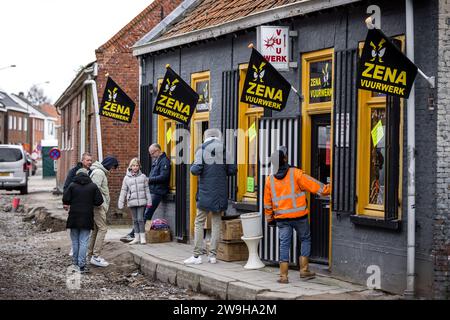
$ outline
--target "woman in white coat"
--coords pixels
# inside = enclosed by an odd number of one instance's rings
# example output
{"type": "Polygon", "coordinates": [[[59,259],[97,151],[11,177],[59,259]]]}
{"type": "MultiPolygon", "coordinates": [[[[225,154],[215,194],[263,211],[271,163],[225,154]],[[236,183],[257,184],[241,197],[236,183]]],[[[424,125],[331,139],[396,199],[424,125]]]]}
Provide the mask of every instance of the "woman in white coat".
{"type": "Polygon", "coordinates": [[[126,199],[127,205],[131,210],[135,235],[135,239],[129,243],[131,244],[135,244],[139,243],[146,244],[144,213],[146,208],[151,207],[152,203],[149,189],[148,178],[141,171],[140,162],[138,158],[133,158],[128,166],[127,173],[124,178],[118,202],[118,208],[123,209],[126,199]]]}

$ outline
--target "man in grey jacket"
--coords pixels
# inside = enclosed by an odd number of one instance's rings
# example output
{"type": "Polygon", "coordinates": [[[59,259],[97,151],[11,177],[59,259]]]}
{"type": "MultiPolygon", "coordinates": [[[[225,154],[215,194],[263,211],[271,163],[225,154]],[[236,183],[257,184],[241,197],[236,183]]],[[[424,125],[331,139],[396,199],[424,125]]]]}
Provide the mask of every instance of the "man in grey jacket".
{"type": "Polygon", "coordinates": [[[92,182],[96,184],[102,194],[104,202],[101,206],[94,209],[94,229],[92,232],[88,252],[88,256],[91,256],[90,263],[100,267],[106,267],[110,264],[103,259],[100,255],[103,247],[105,236],[107,232],[106,216],[110,203],[110,199],[108,183],[108,176],[113,169],[117,169],[119,164],[116,158],[112,156],[107,156],[101,163],[97,161],[92,164],[91,169],[91,175],[90,175],[92,182]]]}
{"type": "Polygon", "coordinates": [[[194,255],[183,262],[186,264],[198,264],[202,263],[201,255],[203,252],[203,227],[208,214],[211,212],[212,220],[212,231],[210,249],[208,260],[211,263],[216,263],[216,257],[218,240],[220,235],[222,213],[227,210],[228,204],[227,177],[236,174],[237,168],[235,164],[230,162],[231,157],[226,151],[222,142],[220,129],[207,129],[204,134],[204,143],[196,150],[194,162],[190,169],[192,174],[199,177],[198,188],[196,197],[197,205],[197,213],[195,221],[195,242],[194,255]]]}

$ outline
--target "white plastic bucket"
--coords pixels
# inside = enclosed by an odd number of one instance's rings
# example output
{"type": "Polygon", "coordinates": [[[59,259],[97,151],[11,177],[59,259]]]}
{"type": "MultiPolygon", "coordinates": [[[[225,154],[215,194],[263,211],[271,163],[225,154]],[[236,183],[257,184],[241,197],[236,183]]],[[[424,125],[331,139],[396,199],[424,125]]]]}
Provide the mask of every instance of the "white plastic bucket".
{"type": "Polygon", "coordinates": [[[253,212],[249,213],[243,214],[240,215],[243,231],[243,236],[246,238],[250,238],[262,236],[262,214],[258,212],[253,212]]]}

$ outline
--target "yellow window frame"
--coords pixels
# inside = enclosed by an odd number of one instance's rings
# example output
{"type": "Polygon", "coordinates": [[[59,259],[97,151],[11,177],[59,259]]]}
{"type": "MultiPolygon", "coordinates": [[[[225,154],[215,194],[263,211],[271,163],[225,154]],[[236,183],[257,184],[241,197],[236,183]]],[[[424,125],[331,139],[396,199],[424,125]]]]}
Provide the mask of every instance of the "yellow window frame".
{"type": "MultiPolygon", "coordinates": [[[[169,188],[169,192],[173,194],[176,192],[176,183],[175,168],[174,157],[172,154],[172,150],[175,150],[176,143],[175,139],[176,121],[172,119],[165,117],[161,115],[158,115],[157,120],[158,124],[157,125],[157,139],[158,143],[161,147],[162,151],[166,153],[172,163],[171,168],[169,188]],[[168,133],[166,129],[170,125],[171,134],[170,135],[170,141],[168,141],[168,133]],[[167,149],[170,148],[170,150],[167,149]]],[[[158,79],[157,82],[158,92],[162,84],[163,79],[158,79]]]]}
{"type": "MultiPolygon", "coordinates": [[[[257,200],[257,192],[247,192],[247,179],[249,168],[249,154],[250,138],[248,133],[249,127],[248,121],[251,117],[255,117],[257,134],[255,138],[256,140],[256,155],[258,155],[258,119],[263,116],[264,108],[260,107],[256,107],[250,108],[248,104],[239,101],[238,112],[238,128],[242,130],[238,132],[238,142],[237,146],[238,158],[238,172],[237,181],[238,185],[237,196],[237,201],[251,202],[256,204],[257,200]]],[[[241,64],[239,67],[239,92],[242,94],[246,74],[248,68],[248,64],[241,64]]],[[[261,186],[261,181],[258,181],[258,185],[261,186]]],[[[258,178],[258,171],[255,176],[258,178]]],[[[257,164],[255,164],[257,172],[257,164]]]]}
{"type": "MultiPolygon", "coordinates": [[[[334,88],[334,48],[330,48],[303,54],[302,55],[302,91],[304,94],[304,98],[302,104],[302,168],[307,174],[311,173],[310,163],[311,147],[311,117],[314,115],[330,113],[332,118],[333,93],[329,102],[314,103],[310,103],[309,94],[310,64],[316,62],[328,60],[332,59],[332,65],[331,69],[332,73],[332,88],[334,88]]],[[[331,128],[331,135],[333,138],[333,122],[331,128]]]]}
{"type": "MultiPolygon", "coordinates": [[[[357,151],[357,202],[356,211],[357,215],[379,218],[385,218],[386,202],[382,205],[374,204],[369,203],[370,166],[370,152],[371,126],[370,121],[371,111],[374,109],[386,108],[386,96],[376,96],[370,91],[358,89],[358,121],[357,134],[358,138],[357,151]]],[[[403,114],[404,100],[401,98],[400,105],[399,149],[399,180],[398,201],[399,205],[398,210],[398,219],[401,220],[402,196],[403,148],[403,131],[404,119],[403,114]]],[[[401,48],[404,53],[405,47],[405,36],[401,35],[394,38],[401,41],[401,48]]],[[[359,54],[361,54],[364,42],[359,42],[359,54]]]]}

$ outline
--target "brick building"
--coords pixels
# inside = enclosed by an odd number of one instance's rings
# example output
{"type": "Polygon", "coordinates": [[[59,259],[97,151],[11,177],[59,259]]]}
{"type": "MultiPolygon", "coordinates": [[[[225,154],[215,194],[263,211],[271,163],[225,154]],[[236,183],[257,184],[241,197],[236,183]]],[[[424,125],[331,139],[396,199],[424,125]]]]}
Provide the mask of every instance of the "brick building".
{"type": "Polygon", "coordinates": [[[56,129],[56,127],[60,125],[60,117],[56,110],[55,106],[52,106],[54,105],[48,103],[44,103],[44,104],[34,107],[38,110],[45,116],[44,123],[44,135],[43,139],[46,140],[57,140],[56,129]]]}
{"type": "Polygon", "coordinates": [[[45,123],[46,115],[41,112],[37,107],[32,105],[31,102],[27,100],[22,92],[17,95],[13,93],[11,96],[17,103],[28,110],[29,114],[29,128],[28,133],[29,137],[30,145],[32,152],[37,152],[38,156],[40,156],[40,151],[39,153],[38,147],[41,143],[44,138],[44,127],[45,123]]]}
{"type": "MultiPolygon", "coordinates": [[[[238,177],[229,180],[229,207],[227,215],[236,215],[247,210],[263,211],[263,183],[267,175],[267,158],[278,145],[287,145],[290,165],[298,166],[324,183],[332,182],[333,190],[331,198],[309,197],[312,244],[311,259],[321,271],[365,286],[374,275],[380,275],[379,289],[402,294],[412,294],[407,285],[413,276],[415,296],[450,299],[450,135],[449,114],[450,52],[449,48],[450,4],[447,0],[375,1],[381,10],[381,29],[401,51],[408,53],[406,47],[414,42],[414,61],[425,74],[436,77],[437,88],[432,88],[420,74],[415,80],[414,105],[404,99],[389,99],[385,95],[356,89],[356,77],[359,53],[367,34],[367,9],[374,1],[360,0],[259,1],[257,5],[239,0],[184,0],[188,8],[177,16],[169,17],[134,45],[134,54],[142,59],[141,90],[156,88],[165,75],[167,63],[195,90],[205,83],[209,89],[210,105],[195,112],[190,123],[191,138],[181,144],[176,135],[170,134],[178,123],[153,114],[146,125],[146,135],[158,140],[166,151],[187,145],[191,162],[205,128],[241,129],[248,133],[251,125],[258,130],[258,135],[235,136],[225,141],[237,147],[235,157],[239,162],[238,177]],[[303,95],[301,100],[291,91],[285,110],[273,112],[241,102],[240,97],[250,55],[249,43],[265,43],[258,35],[260,25],[289,27],[290,65],[282,74],[303,95]],[[415,109],[415,198],[412,206],[408,200],[409,175],[407,135],[411,125],[407,116],[408,107],[415,109]],[[373,127],[380,122],[387,134],[377,142],[370,141],[373,127]],[[327,94],[317,98],[316,78],[327,83],[327,94]],[[407,22],[414,24],[414,36],[407,37],[407,22]],[[251,153],[258,158],[256,167],[249,164],[251,153]],[[415,245],[408,245],[409,234],[415,237],[415,245]],[[409,16],[406,3],[413,3],[409,16]],[[412,259],[414,272],[407,271],[412,259]],[[414,221],[409,214],[413,208],[415,212],[414,221]],[[414,258],[409,259],[412,247],[414,258]]],[[[192,240],[195,209],[196,178],[190,175],[189,164],[176,164],[175,201],[166,201],[156,213],[157,218],[163,216],[169,220],[176,239],[180,241],[192,240]]],[[[277,230],[264,224],[259,254],[268,263],[277,263],[279,258],[277,230]]],[[[141,100],[140,109],[150,113],[156,93],[141,100]]],[[[291,266],[298,263],[298,246],[295,240],[290,256],[291,266]]],[[[147,140],[140,139],[141,148],[146,148],[147,140]]]]}
{"type": "MultiPolygon", "coordinates": [[[[93,79],[96,83],[96,88],[99,104],[102,99],[107,77],[110,76],[137,105],[139,94],[139,62],[132,54],[132,45],[156,25],[182,1],[178,0],[155,0],[145,9],[108,41],[96,50],[96,61],[91,63],[78,73],[74,80],[57,101],[55,105],[61,113],[60,145],[63,151],[57,175],[58,187],[62,186],[68,169],[78,161],[83,151],[89,151],[94,155],[94,159],[98,159],[96,128],[94,106],[92,102],[92,86],[85,85],[84,80],[93,79]]],[[[140,115],[137,107],[131,124],[127,124],[104,117],[100,117],[103,156],[110,155],[116,156],[120,164],[120,168],[111,175],[109,179],[111,198],[111,205],[108,219],[109,223],[123,223],[124,219],[129,220],[128,215],[118,210],[116,205],[124,173],[130,159],[139,155],[139,145],[138,140],[140,115]]]]}
{"type": "Polygon", "coordinates": [[[0,101],[0,144],[6,143],[5,142],[5,119],[7,118],[6,115],[6,109],[4,104],[0,101]]]}
{"type": "Polygon", "coordinates": [[[29,124],[29,113],[27,109],[16,102],[10,95],[5,92],[0,92],[0,99],[1,103],[5,106],[6,111],[6,115],[4,117],[4,135],[5,143],[10,144],[22,144],[27,151],[31,153],[30,137],[29,124]]]}

